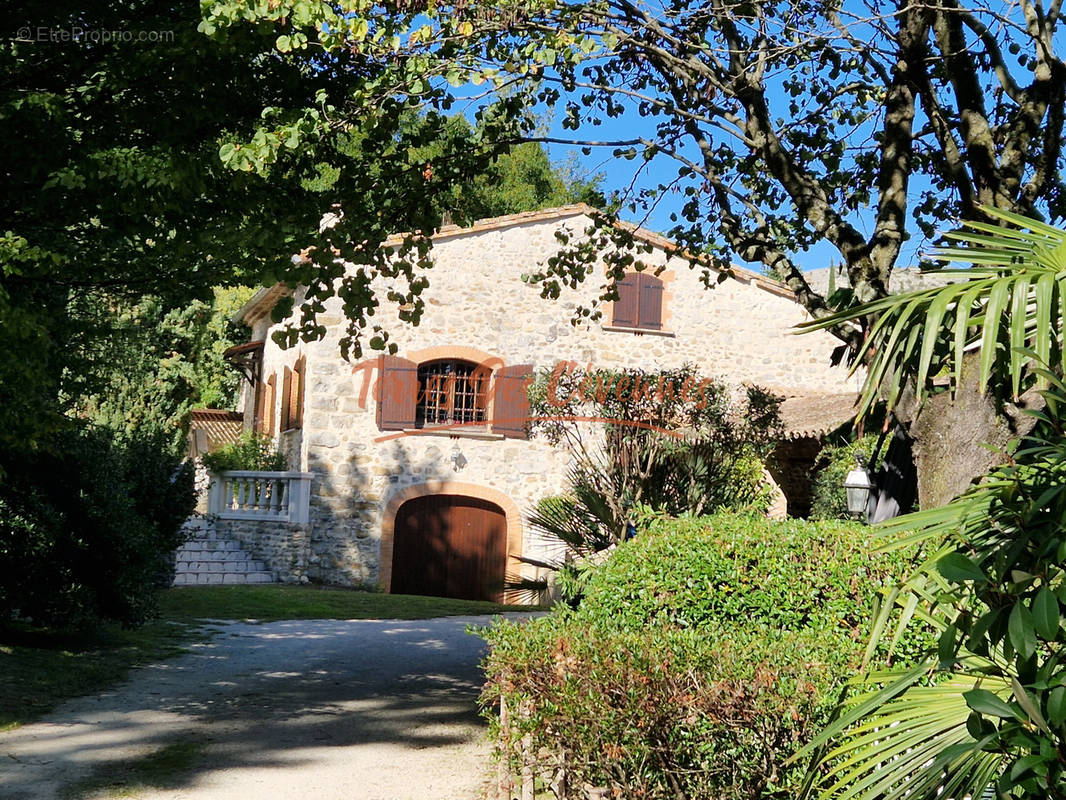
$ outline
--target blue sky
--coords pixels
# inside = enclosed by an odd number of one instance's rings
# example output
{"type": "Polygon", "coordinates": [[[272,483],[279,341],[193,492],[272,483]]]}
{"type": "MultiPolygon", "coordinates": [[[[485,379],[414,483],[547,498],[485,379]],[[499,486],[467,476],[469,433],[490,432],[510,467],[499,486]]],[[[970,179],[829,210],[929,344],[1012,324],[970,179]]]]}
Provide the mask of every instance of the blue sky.
{"type": "MultiPolygon", "coordinates": [[[[606,191],[624,191],[629,187],[639,162],[614,158],[610,147],[594,148],[590,155],[583,155],[577,146],[547,144],[546,149],[554,162],[564,162],[569,158],[576,158],[586,174],[604,174],[603,187],[606,191]]],[[[613,119],[605,119],[601,126],[578,132],[577,136],[608,140],[631,138],[640,135],[643,128],[650,135],[650,126],[631,111],[621,117],[613,119]]],[[[653,230],[665,233],[673,226],[670,214],[679,212],[684,201],[678,193],[663,196],[648,217],[635,215],[627,209],[621,215],[627,220],[644,224],[653,230]]],[[[793,254],[798,265],[805,271],[822,268],[841,263],[840,255],[832,245],[824,242],[816,245],[805,253],[793,254]]],[[[677,163],[666,158],[659,158],[647,165],[636,178],[635,189],[652,188],[673,178],[677,167],[677,163]]],[[[897,266],[909,266],[917,263],[919,250],[927,246],[918,230],[911,230],[913,239],[906,243],[897,266]]],[[[575,133],[563,129],[557,120],[552,120],[548,135],[560,138],[575,138],[575,133]]],[[[865,227],[861,218],[853,217],[850,221],[862,231],[865,227]]],[[[918,194],[914,188],[922,184],[916,179],[910,191],[912,198],[918,194]]],[[[745,265],[759,271],[759,265],[745,265]]]]}

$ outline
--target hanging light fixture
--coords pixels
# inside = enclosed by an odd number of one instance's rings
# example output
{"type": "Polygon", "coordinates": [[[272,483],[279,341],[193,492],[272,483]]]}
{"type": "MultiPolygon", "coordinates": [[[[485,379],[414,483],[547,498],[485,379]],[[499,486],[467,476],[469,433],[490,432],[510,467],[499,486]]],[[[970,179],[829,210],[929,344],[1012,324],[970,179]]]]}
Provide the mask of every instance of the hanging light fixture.
{"type": "Polygon", "coordinates": [[[856,468],[850,471],[844,481],[844,486],[846,493],[848,512],[855,515],[862,515],[866,513],[873,485],[871,478],[861,456],[856,454],[856,468]]]}

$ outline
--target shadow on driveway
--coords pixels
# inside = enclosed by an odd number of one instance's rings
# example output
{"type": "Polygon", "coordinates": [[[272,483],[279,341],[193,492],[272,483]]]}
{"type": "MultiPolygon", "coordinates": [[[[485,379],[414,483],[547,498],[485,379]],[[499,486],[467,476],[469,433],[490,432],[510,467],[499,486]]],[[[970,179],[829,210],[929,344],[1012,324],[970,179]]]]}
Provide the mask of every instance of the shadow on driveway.
{"type": "Polygon", "coordinates": [[[217,634],[184,657],[138,670],[130,681],[101,695],[71,701],[40,721],[1,735],[0,798],[92,797],[111,787],[124,787],[138,798],[273,798],[325,800],[475,800],[490,766],[477,704],[482,678],[478,663],[485,649],[482,640],[465,632],[467,624],[488,624],[489,617],[454,617],[419,621],[293,621],[212,625],[217,634]]]}

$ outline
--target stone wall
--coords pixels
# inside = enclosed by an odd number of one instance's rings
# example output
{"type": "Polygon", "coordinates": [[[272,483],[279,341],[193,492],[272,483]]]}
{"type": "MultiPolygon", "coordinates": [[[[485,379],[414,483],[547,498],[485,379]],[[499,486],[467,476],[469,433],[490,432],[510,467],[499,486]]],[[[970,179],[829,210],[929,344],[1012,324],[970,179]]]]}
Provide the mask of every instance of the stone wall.
{"type": "Polygon", "coordinates": [[[255,559],[263,562],[268,569],[275,572],[279,581],[286,583],[306,583],[311,575],[310,526],[271,521],[222,519],[216,518],[214,522],[214,530],[219,537],[237,540],[255,559]]]}
{"type": "MultiPolygon", "coordinates": [[[[373,320],[389,329],[402,357],[417,361],[450,356],[550,369],[561,360],[608,368],[638,367],[649,371],[695,363],[703,374],[733,383],[752,382],[771,388],[841,392],[850,385],[845,370],[829,367],[829,354],[838,342],[825,333],[794,336],[793,327],[808,317],[783,289],[749,275],[705,289],[698,273],[661,249],[640,258],[648,264],[665,266],[664,332],[642,333],[610,329],[611,308],[600,322],[574,326],[570,321],[579,304],[589,304],[604,281],[591,276],[579,290],[565,290],[557,301],[545,300],[521,278],[557,252],[560,226],[579,236],[589,219],[579,214],[560,218],[535,218],[473,232],[454,231],[436,240],[425,315],[417,328],[398,321],[398,308],[385,299],[386,280],[375,286],[382,303],[373,320]]],[[[386,433],[377,429],[373,393],[375,355],[356,365],[341,360],[337,344],[345,326],[340,304],[333,300],[319,320],[328,329],[325,339],[283,352],[271,339],[268,308],[248,313],[255,339],[265,339],[263,375],[276,374],[306,356],[304,425],[298,436],[283,434],[281,443],[290,454],[290,468],[314,473],[305,575],[311,579],[346,585],[379,586],[382,578],[382,533],[391,500],[415,487],[441,485],[457,481],[497,492],[513,501],[512,523],[522,526],[521,553],[542,554],[544,545],[526,530],[522,518],[542,496],[563,491],[568,457],[545,442],[485,437],[386,433]],[[466,463],[459,469],[450,458],[457,448],[466,463]]],[[[280,418],[280,399],[273,418],[280,418]]]]}

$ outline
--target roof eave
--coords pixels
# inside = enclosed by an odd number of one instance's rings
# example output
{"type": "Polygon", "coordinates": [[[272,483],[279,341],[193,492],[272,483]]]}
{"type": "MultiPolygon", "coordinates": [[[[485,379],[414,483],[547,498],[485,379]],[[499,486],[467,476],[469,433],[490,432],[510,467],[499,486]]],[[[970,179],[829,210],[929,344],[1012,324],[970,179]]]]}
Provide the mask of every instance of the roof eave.
{"type": "Polygon", "coordinates": [[[270,311],[279,298],[290,291],[283,283],[277,283],[272,286],[259,288],[231,317],[231,321],[236,324],[242,324],[250,327],[259,319],[270,311]]]}

